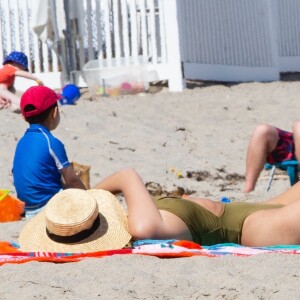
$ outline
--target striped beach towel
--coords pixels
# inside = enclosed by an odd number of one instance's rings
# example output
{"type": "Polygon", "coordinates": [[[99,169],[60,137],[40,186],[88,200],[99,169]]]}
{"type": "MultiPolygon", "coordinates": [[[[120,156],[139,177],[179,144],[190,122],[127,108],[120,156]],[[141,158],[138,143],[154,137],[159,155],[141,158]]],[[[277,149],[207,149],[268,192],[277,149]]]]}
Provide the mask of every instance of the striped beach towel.
{"type": "Polygon", "coordinates": [[[242,257],[254,255],[270,253],[293,254],[300,254],[300,245],[283,245],[264,247],[246,247],[235,244],[221,244],[210,246],[201,246],[193,242],[181,240],[142,240],[140,241],[134,242],[132,247],[116,250],[110,250],[87,253],[67,253],[45,252],[24,252],[19,250],[19,246],[17,244],[4,241],[0,242],[0,265],[11,263],[18,264],[33,261],[48,262],[63,263],[80,261],[87,258],[98,258],[120,254],[126,255],[130,254],[134,254],[154,256],[162,258],[175,258],[196,256],[217,257],[228,255],[238,256],[242,257]]]}

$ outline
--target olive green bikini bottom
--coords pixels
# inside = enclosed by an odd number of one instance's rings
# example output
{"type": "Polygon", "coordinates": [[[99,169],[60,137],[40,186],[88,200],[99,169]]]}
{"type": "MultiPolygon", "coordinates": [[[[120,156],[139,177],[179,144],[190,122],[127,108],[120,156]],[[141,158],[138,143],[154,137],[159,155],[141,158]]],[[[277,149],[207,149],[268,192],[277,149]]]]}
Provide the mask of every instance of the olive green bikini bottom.
{"type": "Polygon", "coordinates": [[[164,197],[160,198],[154,199],[156,205],[159,209],[168,211],[174,214],[183,220],[189,229],[193,238],[193,241],[201,245],[211,245],[221,243],[241,243],[241,236],[243,224],[247,216],[256,211],[282,207],[282,205],[274,205],[258,203],[234,202],[225,204],[224,211],[220,217],[215,215],[203,207],[193,202],[179,198],[173,197],[164,197]]]}

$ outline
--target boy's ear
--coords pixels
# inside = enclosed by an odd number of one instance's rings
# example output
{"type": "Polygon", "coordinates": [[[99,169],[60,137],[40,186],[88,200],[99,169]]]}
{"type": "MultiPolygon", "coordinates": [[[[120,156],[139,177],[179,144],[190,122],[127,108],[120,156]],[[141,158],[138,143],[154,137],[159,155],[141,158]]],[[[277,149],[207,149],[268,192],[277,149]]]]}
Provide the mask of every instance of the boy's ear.
{"type": "Polygon", "coordinates": [[[51,114],[53,118],[55,118],[58,112],[58,106],[55,106],[52,111],[51,114]]]}

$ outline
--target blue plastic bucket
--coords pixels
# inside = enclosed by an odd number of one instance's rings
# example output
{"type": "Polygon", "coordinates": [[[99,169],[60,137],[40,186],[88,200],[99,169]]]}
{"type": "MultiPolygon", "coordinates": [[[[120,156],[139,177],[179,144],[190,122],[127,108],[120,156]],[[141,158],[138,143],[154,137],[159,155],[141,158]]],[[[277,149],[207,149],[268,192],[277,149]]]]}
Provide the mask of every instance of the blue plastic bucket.
{"type": "Polygon", "coordinates": [[[67,84],[67,85],[63,87],[62,92],[63,99],[59,100],[62,105],[67,104],[75,104],[75,103],[80,97],[81,96],[79,88],[76,85],[72,84],[67,84]]]}

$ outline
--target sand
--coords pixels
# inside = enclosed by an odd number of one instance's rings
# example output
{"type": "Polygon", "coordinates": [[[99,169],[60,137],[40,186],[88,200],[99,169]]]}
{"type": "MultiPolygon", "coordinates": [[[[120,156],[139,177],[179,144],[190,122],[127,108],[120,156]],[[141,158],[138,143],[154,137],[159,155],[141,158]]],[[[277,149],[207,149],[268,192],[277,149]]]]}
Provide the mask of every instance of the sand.
{"type": "MultiPolygon", "coordinates": [[[[260,176],[255,191],[247,195],[243,193],[246,151],[249,138],[255,126],[263,122],[271,123],[285,130],[291,130],[292,122],[299,118],[300,104],[300,83],[296,74],[283,76],[282,81],[267,83],[258,82],[234,84],[191,82],[182,93],[170,93],[166,87],[153,87],[151,93],[111,98],[92,99],[86,90],[75,106],[61,106],[61,124],[53,133],[64,142],[70,159],[91,166],[91,185],[95,184],[107,175],[123,167],[133,167],[140,173],[145,182],[156,182],[166,191],[181,189],[196,196],[204,196],[218,201],[225,196],[233,200],[256,201],[267,199],[284,191],[289,187],[288,176],[276,175],[269,192],[265,191],[269,173],[265,170],[260,176]]],[[[245,258],[230,256],[215,258],[200,257],[173,259],[161,259],[154,257],[127,255],[85,260],[78,263],[58,264],[33,262],[20,265],[7,264],[0,267],[0,299],[96,299],[188,299],[295,299],[300,297],[299,280],[299,258],[295,255],[264,254],[245,258]]],[[[1,187],[10,189],[14,193],[11,170],[15,146],[27,127],[21,116],[6,110],[1,110],[0,164],[1,187]]],[[[17,242],[19,233],[26,220],[0,224],[0,240],[17,242]]]]}

